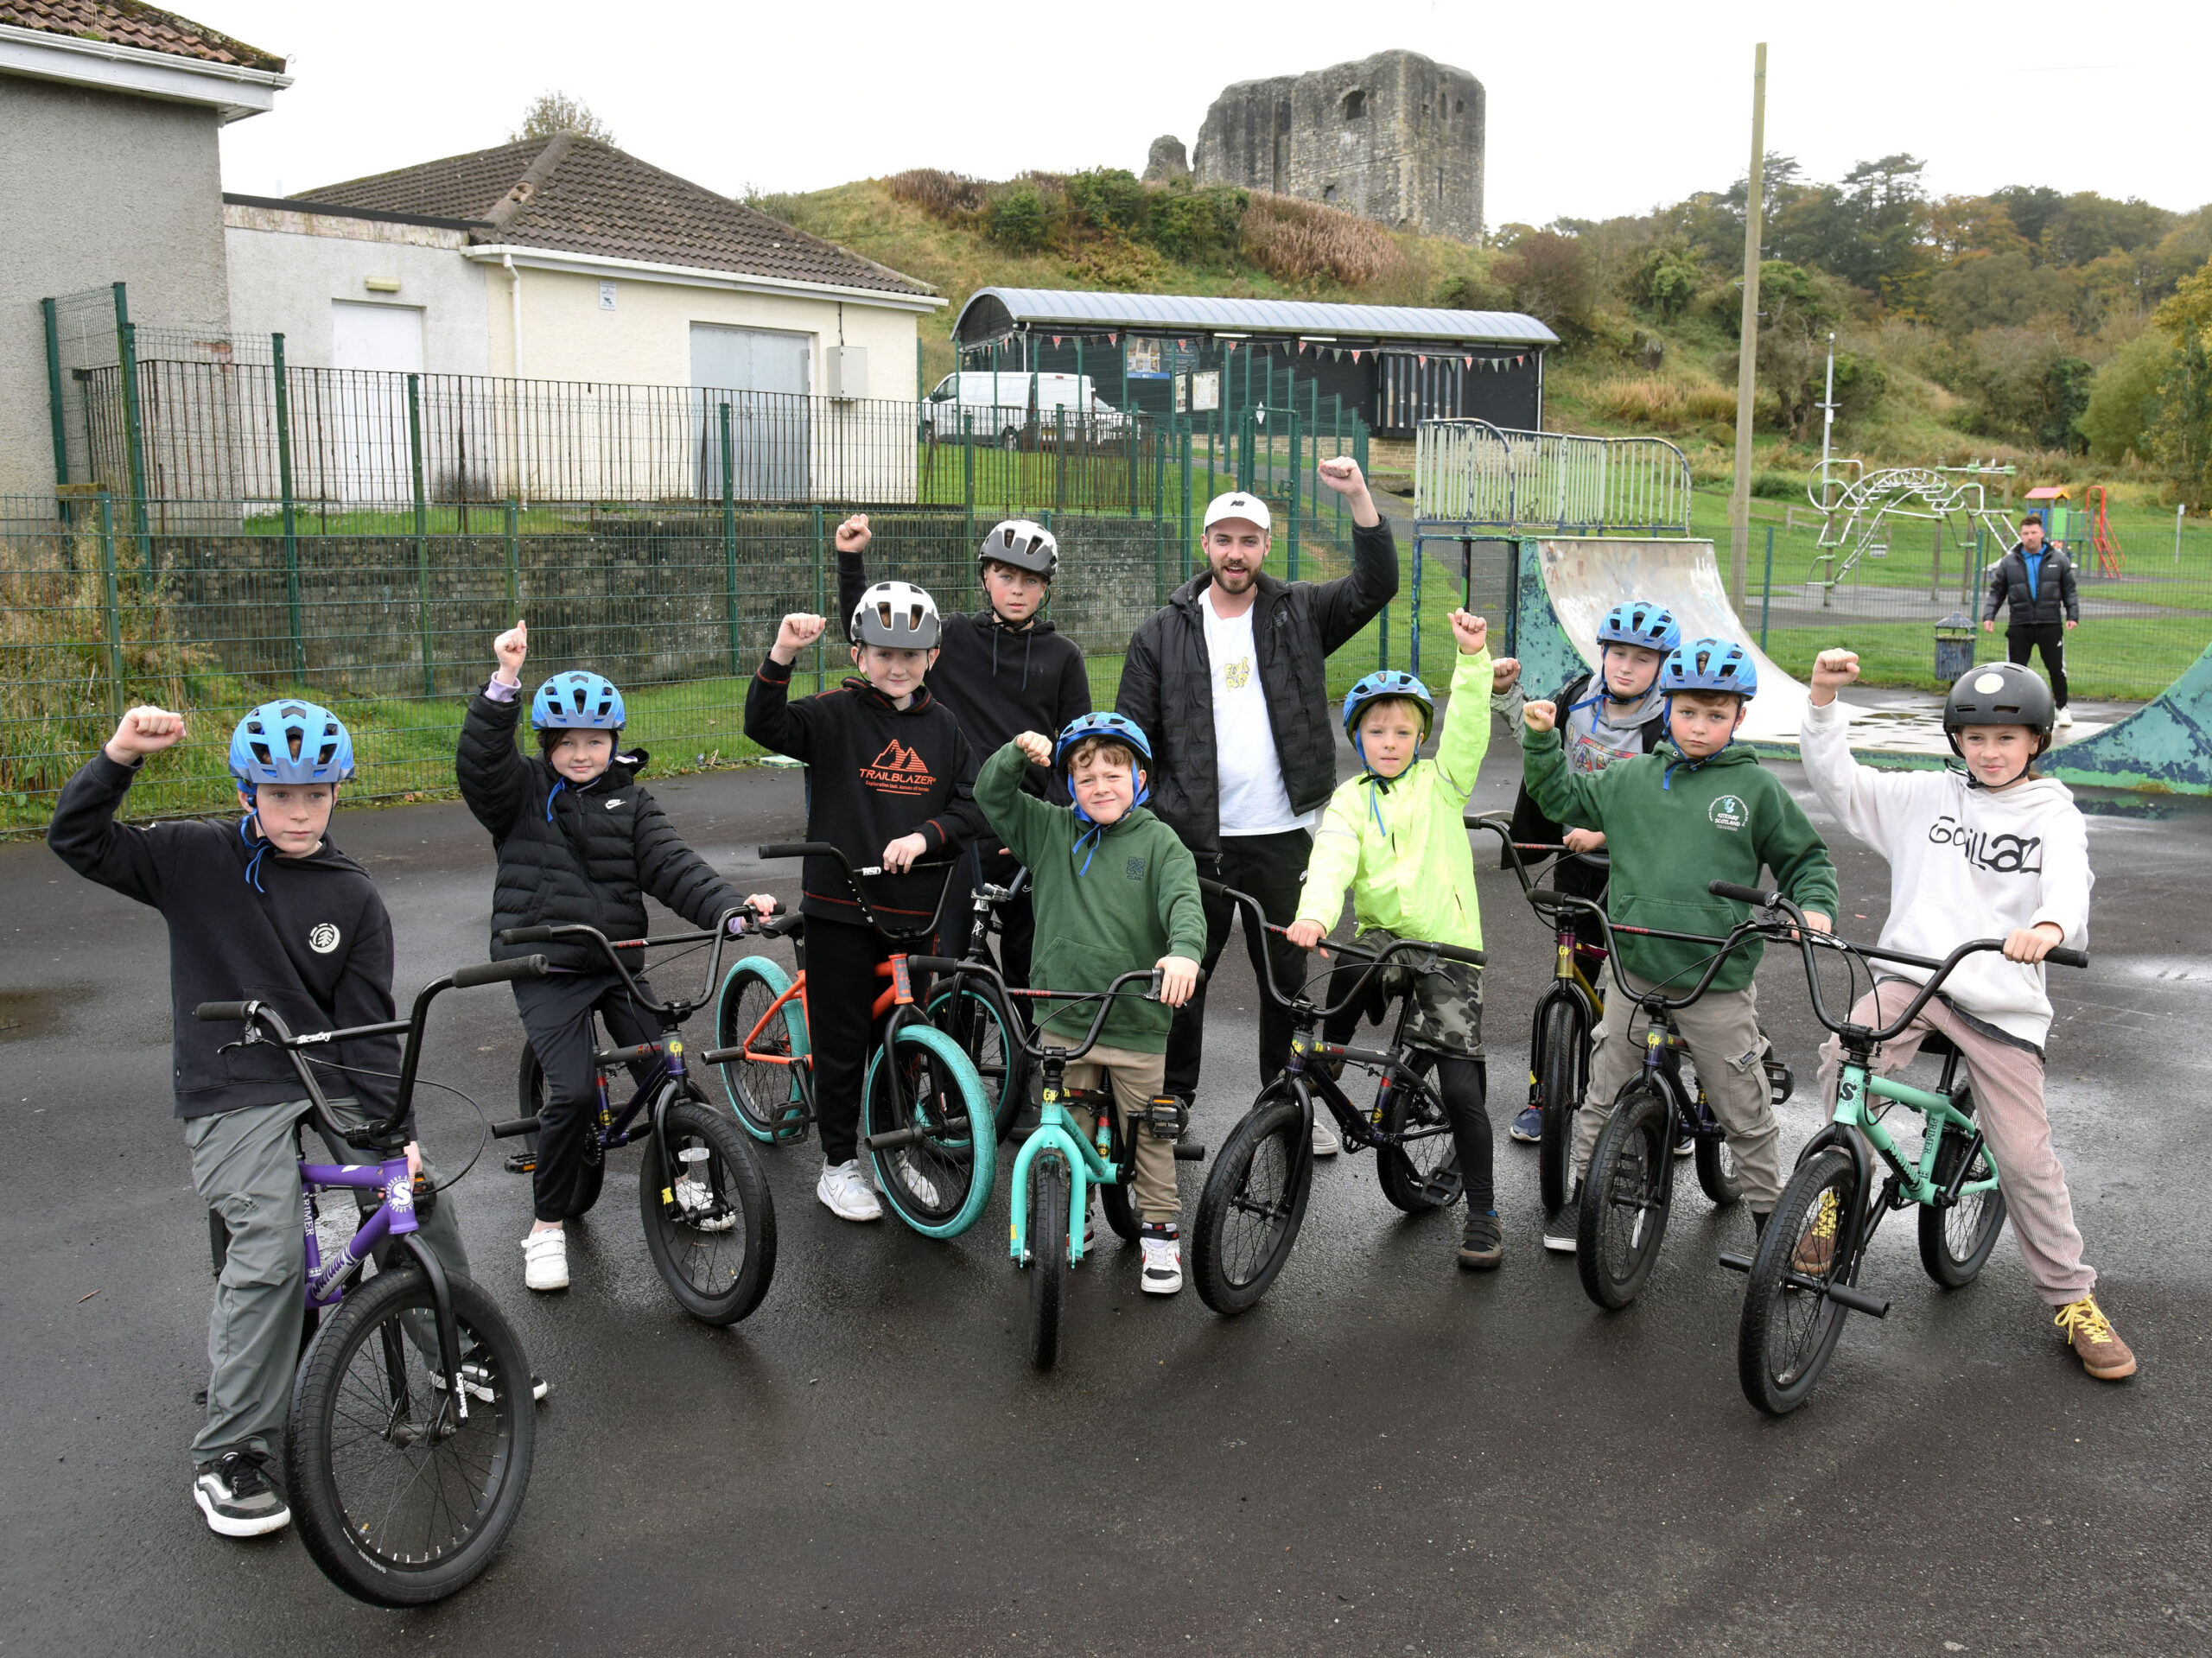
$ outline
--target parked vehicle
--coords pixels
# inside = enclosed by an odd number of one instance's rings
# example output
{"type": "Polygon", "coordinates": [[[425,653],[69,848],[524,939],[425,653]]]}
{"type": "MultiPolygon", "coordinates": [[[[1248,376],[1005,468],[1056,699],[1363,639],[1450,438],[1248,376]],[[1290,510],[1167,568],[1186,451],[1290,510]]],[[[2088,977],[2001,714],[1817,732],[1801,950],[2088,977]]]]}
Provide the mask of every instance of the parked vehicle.
{"type": "Polygon", "coordinates": [[[930,435],[939,441],[956,441],[969,432],[980,441],[1010,448],[1060,441],[1091,444],[1122,437],[1129,428],[1131,416],[1099,398],[1092,377],[1056,372],[963,371],[944,376],[923,405],[923,420],[930,435]]]}

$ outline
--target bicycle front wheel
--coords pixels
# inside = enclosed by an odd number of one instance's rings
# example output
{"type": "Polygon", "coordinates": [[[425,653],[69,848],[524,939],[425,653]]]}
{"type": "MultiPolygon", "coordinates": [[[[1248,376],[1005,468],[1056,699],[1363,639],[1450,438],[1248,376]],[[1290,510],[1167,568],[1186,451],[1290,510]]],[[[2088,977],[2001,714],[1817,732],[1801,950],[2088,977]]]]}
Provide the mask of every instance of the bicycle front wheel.
{"type": "Polygon", "coordinates": [[[963,980],[957,992],[949,983],[932,994],[926,1009],[930,1022],[953,1039],[972,1064],[991,1105],[998,1137],[1003,1140],[1010,1133],[1027,1087],[1027,1058],[1014,1017],[994,992],[963,980]]]}
{"type": "Polygon", "coordinates": [[[1068,1271],[1071,1191],[1070,1171],[1060,1157],[1049,1152],[1033,1159],[1030,1171],[1026,1236],[1030,1289],[1029,1355],[1033,1367],[1043,1371],[1053,1368],[1058,1351],[1060,1321],[1068,1271]]]}
{"type": "Polygon", "coordinates": [[[748,1053],[761,1057],[726,1059],[718,1066],[730,1107],[740,1127],[755,1140],[772,1144],[803,1139],[806,1123],[799,1070],[810,1052],[804,1007],[796,997],[770,1018],[770,1010],[791,985],[781,967],[766,957],[748,957],[734,966],[723,981],[716,1006],[716,1046],[727,1049],[746,1044],[748,1053]]]}
{"type": "Polygon", "coordinates": [[[1576,1112],[1580,1102],[1586,1061],[1587,1032],[1579,1007],[1570,999],[1560,995],[1546,1008],[1541,1028],[1540,1064],[1537,1070],[1541,1123],[1539,1152],[1541,1193],[1546,1213],[1554,1213],[1567,1203],[1572,1183],[1572,1163],[1576,1112]]]}
{"type": "Polygon", "coordinates": [[[1847,1231],[1854,1223],[1857,1176],[1847,1153],[1831,1146],[1802,1162],[1782,1195],[1761,1236],[1751,1270],[1738,1333],[1738,1378],[1747,1401],[1764,1413],[1780,1417],[1797,1408],[1815,1385],[1840,1336],[1848,1309],[1821,1293],[1818,1286],[1837,1280],[1849,1265],[1847,1231]]]}
{"type": "Polygon", "coordinates": [[[1200,1298],[1216,1312],[1232,1316],[1250,1309],[1262,1297],[1284,1264],[1302,1224],[1313,1180],[1310,1135],[1295,1096],[1267,1094],[1234,1129],[1216,1160],[1199,1199],[1193,1234],[1193,1272],[1200,1298]]]}
{"type": "Polygon", "coordinates": [[[1403,1083],[1392,1090],[1381,1126],[1385,1134],[1405,1137],[1400,1143],[1387,1145],[1378,1152],[1376,1172],[1385,1199],[1403,1212],[1416,1213],[1447,1207],[1462,1196],[1462,1176],[1449,1120],[1442,1098],[1426,1078],[1433,1065],[1433,1057],[1421,1052],[1411,1062],[1422,1080],[1403,1083]]]}
{"type": "Polygon", "coordinates": [[[989,1197],[995,1171],[996,1124],[982,1085],[965,1055],[944,1032],[918,1022],[901,1024],[888,1039],[889,1064],[880,1046],[872,1054],[864,1087],[861,1131],[863,1140],[901,1130],[916,1131],[914,1138],[887,1149],[868,1148],[878,1188],[903,1221],[925,1236],[945,1239],[963,1232],[979,1217],[989,1197]]]}
{"type": "Polygon", "coordinates": [[[683,1310],[703,1323],[725,1326],[742,1319],[759,1306],[772,1281],[776,1255],[776,1230],[771,1197],[753,1147],[726,1116],[694,1095],[671,1102],[663,1119],[662,1134],[647,1140],[639,1172],[640,1210],[648,1248],[656,1267],[683,1310]]]}
{"type": "Polygon", "coordinates": [[[1592,1301],[1611,1311],[1632,1302],[1655,1265],[1667,1223],[1675,1114],[1671,1102],[1659,1089],[1638,1081],[1630,1083],[1617,1101],[1594,1147],[1579,1212],[1577,1262],[1583,1286],[1592,1301]]]}
{"type": "Polygon", "coordinates": [[[535,1410],[529,1366],[521,1344],[487,1294],[467,1277],[450,1274],[448,1282],[461,1347],[467,1416],[439,1366],[434,1300],[428,1280],[410,1267],[381,1272],[349,1294],[326,1319],[296,1382],[287,1431],[286,1481],[303,1545],[323,1573],[341,1590],[371,1604],[400,1609],[435,1602],[460,1591],[485,1569],[515,1522],[531,1469],[535,1410]]]}
{"type": "MultiPolygon", "coordinates": [[[[1974,1280],[1986,1262],[2004,1224],[2007,1206],[2001,1189],[1995,1188],[1961,1197],[1949,1207],[1922,1206],[1918,1217],[1919,1248],[1923,1268],[1933,1280],[1944,1288],[1956,1288],[1974,1280]]],[[[1970,1138],[1965,1131],[1946,1124],[1931,1175],[1936,1185],[1947,1190],[1965,1156],[1970,1138]]],[[[1994,1170],[1986,1145],[1978,1148],[1965,1179],[1970,1183],[1994,1178],[1994,1170]]]]}

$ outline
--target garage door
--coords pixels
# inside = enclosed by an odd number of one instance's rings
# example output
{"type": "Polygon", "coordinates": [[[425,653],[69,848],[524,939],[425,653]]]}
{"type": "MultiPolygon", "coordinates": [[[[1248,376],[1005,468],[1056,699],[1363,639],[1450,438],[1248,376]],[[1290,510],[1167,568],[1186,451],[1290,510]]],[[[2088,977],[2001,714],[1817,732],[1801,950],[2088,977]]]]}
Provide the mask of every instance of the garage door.
{"type": "Polygon", "coordinates": [[[412,498],[412,481],[405,381],[388,377],[423,372],[423,314],[420,308],[345,301],[332,301],[332,363],[336,369],[369,372],[340,382],[333,407],[322,413],[335,440],[326,451],[337,469],[337,478],[320,480],[327,492],[350,502],[404,502],[412,498]]]}
{"type": "Polygon", "coordinates": [[[700,493],[715,499],[722,493],[721,409],[729,410],[732,491],[737,499],[804,499],[809,495],[812,336],[695,322],[690,332],[700,493]]]}

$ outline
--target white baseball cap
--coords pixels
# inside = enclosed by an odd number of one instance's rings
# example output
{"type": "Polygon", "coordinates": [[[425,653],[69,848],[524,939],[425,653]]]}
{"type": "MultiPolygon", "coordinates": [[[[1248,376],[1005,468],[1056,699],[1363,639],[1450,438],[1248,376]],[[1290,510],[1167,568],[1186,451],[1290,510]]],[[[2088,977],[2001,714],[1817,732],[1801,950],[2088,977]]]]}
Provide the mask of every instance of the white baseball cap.
{"type": "Polygon", "coordinates": [[[1271,531],[1271,516],[1267,503],[1254,496],[1240,492],[1234,492],[1216,497],[1206,509],[1202,529],[1209,529],[1218,521],[1229,518],[1242,518],[1254,523],[1263,531],[1271,531]]]}

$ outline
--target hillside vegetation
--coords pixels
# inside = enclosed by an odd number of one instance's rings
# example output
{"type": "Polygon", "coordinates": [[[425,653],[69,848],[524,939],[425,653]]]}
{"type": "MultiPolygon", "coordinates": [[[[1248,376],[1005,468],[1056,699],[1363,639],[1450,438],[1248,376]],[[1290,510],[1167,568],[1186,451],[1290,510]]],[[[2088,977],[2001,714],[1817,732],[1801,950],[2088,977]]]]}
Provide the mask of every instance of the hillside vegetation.
{"type": "MultiPolygon", "coordinates": [[[[1797,497],[1817,465],[1827,336],[1836,346],[1837,452],[1875,464],[2013,461],[2038,481],[2106,481],[2129,505],[2212,502],[2212,204],[2183,213],[2136,200],[2016,185],[1982,196],[1931,198],[1919,184],[1923,162],[1903,155],[1860,164],[1835,185],[1809,181],[1789,157],[1769,157],[1764,194],[1757,493],[1797,497]]],[[[924,378],[950,369],[950,318],[979,286],[1076,287],[1522,310],[1542,318],[1563,336],[1548,378],[1547,423],[1555,429],[1657,433],[1683,446],[1701,482],[1725,481],[1732,466],[1745,181],[1634,217],[1501,226],[1485,247],[1398,233],[1331,206],[1244,190],[1147,185],[1119,168],[986,181],[927,168],[803,194],[760,196],[754,206],[938,287],[952,303],[943,324],[925,324],[924,378]]]]}

